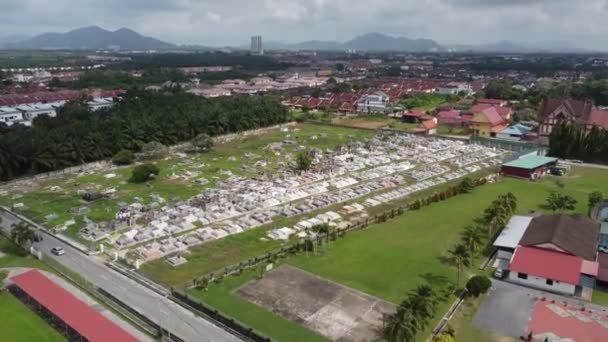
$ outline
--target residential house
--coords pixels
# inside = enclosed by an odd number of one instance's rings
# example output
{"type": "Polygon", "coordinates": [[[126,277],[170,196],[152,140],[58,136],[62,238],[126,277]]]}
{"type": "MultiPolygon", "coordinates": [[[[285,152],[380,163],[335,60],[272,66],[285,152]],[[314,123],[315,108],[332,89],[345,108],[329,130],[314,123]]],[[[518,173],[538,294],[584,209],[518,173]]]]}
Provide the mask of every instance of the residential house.
{"type": "Polygon", "coordinates": [[[590,300],[592,293],[598,275],[599,265],[597,261],[597,252],[600,227],[599,223],[582,215],[561,215],[544,215],[532,218],[514,252],[508,267],[509,271],[508,280],[515,283],[557,293],[578,296],[590,300]]]}
{"type": "Polygon", "coordinates": [[[0,107],[0,122],[2,122],[8,125],[12,124],[14,122],[21,121],[24,119],[21,111],[13,107],[0,107]]]}
{"type": "Polygon", "coordinates": [[[423,133],[427,135],[435,135],[437,132],[437,118],[433,118],[431,119],[422,121],[416,131],[419,132],[423,133]]]}
{"type": "Polygon", "coordinates": [[[389,96],[385,93],[381,91],[377,91],[371,94],[364,95],[358,100],[356,105],[357,109],[357,112],[366,113],[385,113],[390,100],[389,96]]]}
{"type": "Polygon", "coordinates": [[[504,119],[499,114],[495,107],[488,107],[478,112],[474,112],[472,119],[469,122],[469,126],[474,136],[486,137],[487,138],[494,137],[495,135],[506,127],[506,123],[504,119]]]}
{"type": "Polygon", "coordinates": [[[539,131],[539,135],[544,137],[549,136],[553,128],[559,121],[564,120],[576,123],[589,130],[595,125],[603,128],[608,129],[608,111],[595,108],[590,101],[582,101],[571,99],[565,99],[554,98],[550,99],[546,99],[541,105],[538,115],[538,121],[540,125],[539,131]]]}
{"type": "Polygon", "coordinates": [[[519,123],[514,125],[513,125],[506,128],[496,134],[496,138],[504,140],[518,141],[523,140],[531,131],[533,128],[519,123]]]}
{"type": "Polygon", "coordinates": [[[442,111],[438,112],[436,116],[438,124],[442,125],[451,126],[463,126],[464,122],[460,112],[453,110],[448,110],[446,111],[442,111]]]}
{"type": "Polygon", "coordinates": [[[550,172],[550,168],[556,165],[558,160],[557,158],[534,155],[529,155],[504,163],[501,168],[501,172],[505,175],[509,176],[534,180],[550,172]]]}
{"type": "Polygon", "coordinates": [[[511,119],[513,112],[513,111],[510,107],[493,105],[489,104],[477,104],[472,107],[471,110],[473,113],[482,111],[487,108],[492,107],[494,107],[501,117],[506,121],[512,120],[511,119]]]}

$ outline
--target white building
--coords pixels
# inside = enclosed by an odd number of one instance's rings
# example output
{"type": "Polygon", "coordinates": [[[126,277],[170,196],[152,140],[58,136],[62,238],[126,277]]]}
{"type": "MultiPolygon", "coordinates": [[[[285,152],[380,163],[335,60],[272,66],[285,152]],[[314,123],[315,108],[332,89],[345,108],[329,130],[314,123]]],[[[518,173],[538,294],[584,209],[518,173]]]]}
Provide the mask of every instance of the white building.
{"type": "Polygon", "coordinates": [[[13,107],[0,107],[0,121],[9,125],[13,123],[13,122],[20,121],[24,120],[23,115],[23,113],[17,109],[13,107]]]}
{"type": "Polygon", "coordinates": [[[90,109],[90,110],[95,111],[100,109],[111,108],[114,104],[113,100],[110,98],[96,98],[91,101],[87,102],[87,104],[90,109]]]}
{"type": "Polygon", "coordinates": [[[22,112],[24,120],[31,121],[37,117],[42,115],[46,115],[50,117],[55,117],[57,108],[62,106],[66,103],[63,101],[58,102],[50,103],[39,103],[33,104],[21,105],[15,108],[22,112]]]}
{"type": "Polygon", "coordinates": [[[385,113],[387,109],[389,102],[389,97],[385,92],[377,91],[372,94],[364,95],[357,101],[356,108],[357,112],[366,113],[385,113]]]}
{"type": "Polygon", "coordinates": [[[251,39],[251,52],[252,54],[263,55],[264,53],[263,47],[262,36],[258,35],[256,36],[252,36],[251,39]]]}

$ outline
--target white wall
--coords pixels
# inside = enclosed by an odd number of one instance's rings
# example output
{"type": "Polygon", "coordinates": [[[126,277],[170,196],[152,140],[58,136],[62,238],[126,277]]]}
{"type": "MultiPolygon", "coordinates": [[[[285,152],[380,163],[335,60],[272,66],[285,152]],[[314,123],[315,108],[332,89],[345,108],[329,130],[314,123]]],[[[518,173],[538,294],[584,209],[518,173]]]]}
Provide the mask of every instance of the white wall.
{"type": "Polygon", "coordinates": [[[546,278],[537,277],[529,274],[527,279],[522,279],[518,278],[518,272],[511,271],[509,274],[508,280],[512,282],[527,286],[549,291],[562,293],[570,295],[574,295],[575,293],[576,286],[572,284],[565,283],[554,280],[553,285],[551,286],[546,284],[546,278]]]}

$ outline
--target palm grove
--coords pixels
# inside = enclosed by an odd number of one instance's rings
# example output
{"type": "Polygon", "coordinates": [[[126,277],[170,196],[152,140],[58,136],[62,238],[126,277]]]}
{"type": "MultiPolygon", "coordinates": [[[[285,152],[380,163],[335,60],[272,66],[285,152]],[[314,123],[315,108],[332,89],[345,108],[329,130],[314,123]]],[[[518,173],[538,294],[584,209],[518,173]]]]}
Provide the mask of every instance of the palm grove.
{"type": "Polygon", "coordinates": [[[238,97],[207,99],[177,92],[169,94],[158,95],[137,91],[133,91],[126,94],[112,109],[90,112],[87,107],[85,99],[69,103],[62,107],[55,118],[44,116],[35,119],[32,128],[18,127],[0,135],[0,181],[27,174],[50,171],[108,158],[123,150],[139,152],[146,143],[154,141],[167,145],[191,140],[201,134],[212,136],[269,126],[285,122],[288,118],[288,112],[276,99],[268,97],[238,97]]]}

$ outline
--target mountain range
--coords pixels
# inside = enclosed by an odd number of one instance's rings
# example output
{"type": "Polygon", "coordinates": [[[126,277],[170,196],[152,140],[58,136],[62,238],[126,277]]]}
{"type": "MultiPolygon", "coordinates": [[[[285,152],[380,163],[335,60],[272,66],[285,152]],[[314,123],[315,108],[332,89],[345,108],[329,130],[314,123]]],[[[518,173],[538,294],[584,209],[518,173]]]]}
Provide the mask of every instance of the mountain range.
{"type": "MultiPolygon", "coordinates": [[[[432,52],[504,52],[508,53],[545,52],[588,52],[561,42],[545,42],[537,44],[523,44],[507,41],[501,41],[494,43],[479,45],[441,45],[432,39],[412,39],[404,37],[396,37],[380,33],[366,33],[345,42],[314,40],[291,44],[269,41],[264,43],[264,49],[269,50],[299,50],[336,51],[355,50],[359,51],[432,52]]],[[[90,50],[103,49],[116,46],[123,50],[170,50],[175,49],[198,50],[208,50],[212,48],[197,45],[181,46],[145,36],[127,28],[122,28],[115,31],[106,30],[97,26],[91,26],[73,30],[66,33],[46,33],[29,38],[15,36],[0,38],[0,48],[23,49],[86,49],[90,50]]],[[[242,46],[239,48],[247,50],[249,46],[242,46]]]]}
{"type": "Polygon", "coordinates": [[[144,36],[132,30],[126,28],[122,28],[115,31],[109,31],[96,26],[91,26],[73,30],[66,33],[46,33],[24,40],[4,44],[4,48],[31,49],[86,49],[91,50],[107,48],[111,46],[118,46],[122,49],[135,50],[152,50],[156,49],[163,50],[176,48],[178,46],[153,38],[144,36]]]}

